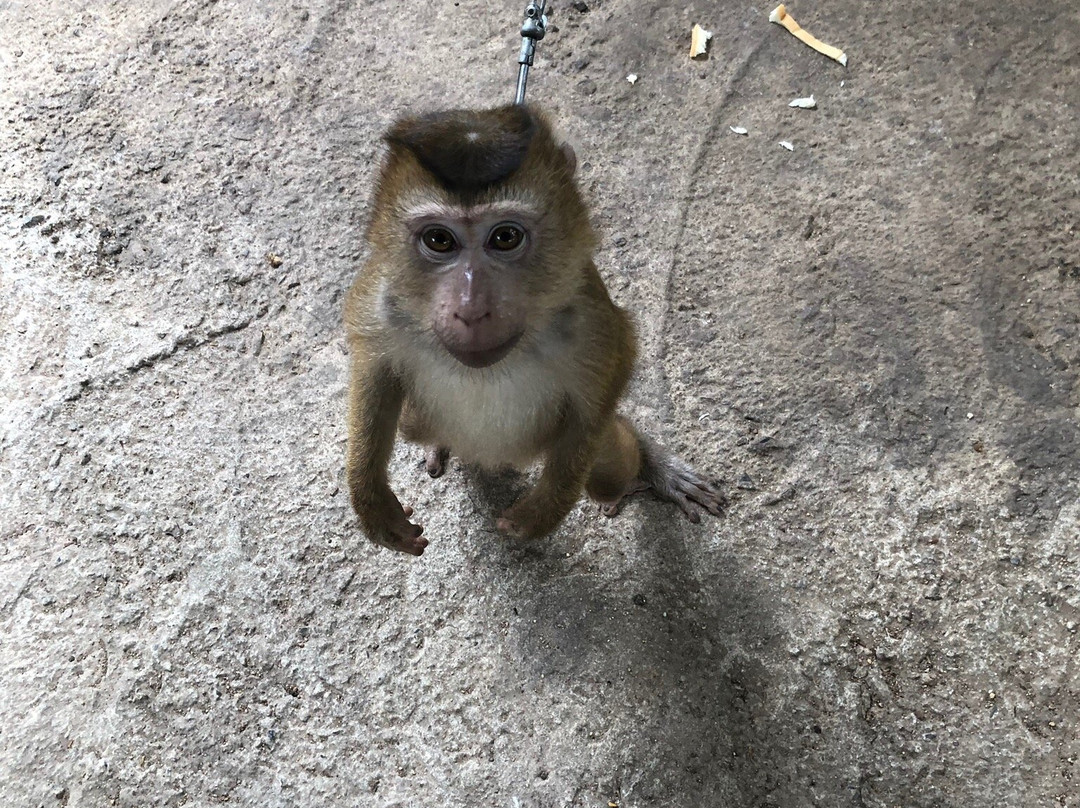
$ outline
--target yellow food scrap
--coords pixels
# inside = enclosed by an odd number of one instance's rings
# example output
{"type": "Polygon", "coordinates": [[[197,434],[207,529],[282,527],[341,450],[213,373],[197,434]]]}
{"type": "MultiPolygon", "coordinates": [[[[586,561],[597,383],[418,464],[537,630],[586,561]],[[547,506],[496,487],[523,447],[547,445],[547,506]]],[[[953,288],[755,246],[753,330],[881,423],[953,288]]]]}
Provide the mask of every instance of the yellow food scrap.
{"type": "Polygon", "coordinates": [[[690,58],[694,58],[706,53],[708,45],[707,44],[712,37],[713,33],[704,29],[699,24],[694,24],[692,31],[692,39],[690,49],[690,58]]]}
{"type": "Polygon", "coordinates": [[[847,55],[838,48],[825,44],[803,29],[786,11],[785,7],[782,3],[770,13],[769,20],[782,26],[802,42],[846,67],[847,63],[847,55]]]}

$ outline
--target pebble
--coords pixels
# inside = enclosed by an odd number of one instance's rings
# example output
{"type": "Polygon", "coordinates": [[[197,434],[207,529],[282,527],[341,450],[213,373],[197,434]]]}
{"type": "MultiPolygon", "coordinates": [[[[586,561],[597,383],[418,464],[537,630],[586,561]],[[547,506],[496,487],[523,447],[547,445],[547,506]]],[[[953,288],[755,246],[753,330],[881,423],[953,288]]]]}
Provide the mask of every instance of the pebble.
{"type": "Polygon", "coordinates": [[[597,90],[597,86],[595,82],[589,79],[585,79],[577,84],[577,89],[580,94],[589,95],[595,94],[597,90]]]}

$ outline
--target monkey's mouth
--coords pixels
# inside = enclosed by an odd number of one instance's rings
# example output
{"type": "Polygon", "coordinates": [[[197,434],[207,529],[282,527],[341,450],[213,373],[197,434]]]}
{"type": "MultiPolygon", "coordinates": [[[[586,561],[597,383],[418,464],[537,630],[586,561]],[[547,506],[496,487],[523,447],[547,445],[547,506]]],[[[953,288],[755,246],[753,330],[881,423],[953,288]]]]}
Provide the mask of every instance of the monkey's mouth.
{"type": "Polygon", "coordinates": [[[517,343],[521,336],[520,331],[504,342],[493,347],[479,350],[471,350],[449,345],[445,345],[449,353],[461,363],[471,368],[482,368],[491,366],[505,357],[517,343]]]}

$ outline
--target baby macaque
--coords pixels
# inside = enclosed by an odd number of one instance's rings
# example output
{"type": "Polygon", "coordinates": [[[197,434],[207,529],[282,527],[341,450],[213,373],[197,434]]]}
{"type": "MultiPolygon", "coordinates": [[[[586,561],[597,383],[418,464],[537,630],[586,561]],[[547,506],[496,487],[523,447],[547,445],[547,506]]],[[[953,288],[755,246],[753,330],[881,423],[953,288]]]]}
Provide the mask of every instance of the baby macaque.
{"type": "Polygon", "coordinates": [[[378,544],[418,556],[429,543],[389,486],[387,468],[396,434],[428,447],[427,468],[433,478],[443,473],[450,454],[488,468],[544,463],[537,484],[496,520],[497,529],[511,536],[533,538],[552,532],[578,500],[583,490],[613,516],[624,496],[647,489],[676,504],[696,523],[701,510],[720,515],[723,499],[716,489],[679,459],[641,433],[616,412],[635,362],[636,340],[630,317],[612,302],[593,261],[596,238],[574,176],[576,160],[572,149],[556,140],[546,119],[531,107],[517,105],[482,111],[451,111],[399,120],[386,135],[388,150],[377,184],[368,236],[372,254],[348,294],[345,317],[351,359],[347,480],[353,505],[368,536],[378,544]]]}

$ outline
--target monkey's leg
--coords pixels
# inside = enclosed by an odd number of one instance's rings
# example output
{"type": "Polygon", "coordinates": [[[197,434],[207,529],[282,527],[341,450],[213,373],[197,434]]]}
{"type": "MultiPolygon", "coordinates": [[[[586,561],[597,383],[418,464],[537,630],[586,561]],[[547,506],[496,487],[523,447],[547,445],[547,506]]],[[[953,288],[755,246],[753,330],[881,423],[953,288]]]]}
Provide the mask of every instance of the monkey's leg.
{"type": "MultiPolygon", "coordinates": [[[[408,441],[421,444],[430,444],[433,439],[432,431],[425,417],[406,399],[399,424],[399,429],[403,437],[408,441]]],[[[425,453],[425,466],[428,473],[433,479],[444,475],[450,452],[446,447],[436,445],[428,447],[425,453]]]]}
{"type": "Polygon", "coordinates": [[[617,507],[620,499],[641,489],[643,484],[636,474],[642,469],[642,456],[633,427],[620,415],[611,421],[600,442],[599,453],[589,473],[589,480],[585,482],[585,494],[608,507],[617,507]]]}
{"type": "Polygon", "coordinates": [[[387,369],[367,362],[354,348],[348,422],[349,430],[346,464],[346,476],[352,504],[368,537],[374,542],[392,549],[420,556],[428,543],[421,535],[423,527],[408,521],[413,510],[403,507],[389,486],[387,470],[403,400],[400,384],[387,369]]]}
{"type": "Polygon", "coordinates": [[[609,515],[617,513],[622,499],[628,495],[643,490],[648,486],[639,479],[642,457],[638,437],[624,417],[620,416],[612,420],[601,439],[599,453],[589,473],[585,488],[587,494],[603,506],[604,512],[609,515]]]}
{"type": "Polygon", "coordinates": [[[614,439],[605,440],[603,452],[590,476],[587,490],[591,496],[602,504],[604,515],[613,516],[619,512],[626,496],[650,489],[660,498],[677,504],[691,522],[699,523],[701,508],[715,515],[722,515],[725,498],[710,482],[703,478],[691,467],[664,447],[633,428],[625,418],[618,416],[612,428],[617,434],[614,439]],[[626,473],[631,468],[636,468],[631,477],[626,473]]]}

